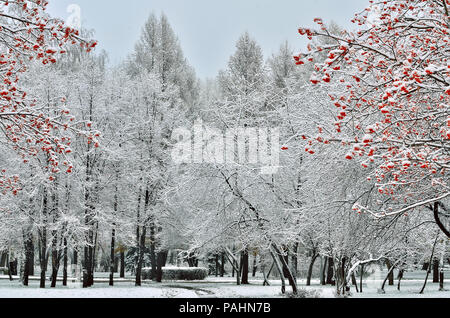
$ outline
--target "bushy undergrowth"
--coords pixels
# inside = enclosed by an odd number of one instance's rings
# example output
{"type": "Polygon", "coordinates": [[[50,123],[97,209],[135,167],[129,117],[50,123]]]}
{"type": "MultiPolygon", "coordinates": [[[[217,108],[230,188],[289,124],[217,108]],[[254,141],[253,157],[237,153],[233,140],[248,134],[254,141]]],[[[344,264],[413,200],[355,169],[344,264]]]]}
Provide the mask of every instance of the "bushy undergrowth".
{"type": "Polygon", "coordinates": [[[310,290],[302,289],[298,289],[297,295],[291,292],[286,293],[285,297],[286,296],[288,298],[320,298],[321,296],[321,292],[316,290],[310,290]]]}
{"type": "MultiPolygon", "coordinates": [[[[208,275],[208,268],[195,267],[191,268],[185,267],[167,267],[162,269],[163,274],[162,277],[163,280],[184,280],[188,281],[197,280],[204,280],[208,275]]],[[[150,278],[151,274],[151,268],[143,268],[143,278],[146,279],[150,278]]]]}

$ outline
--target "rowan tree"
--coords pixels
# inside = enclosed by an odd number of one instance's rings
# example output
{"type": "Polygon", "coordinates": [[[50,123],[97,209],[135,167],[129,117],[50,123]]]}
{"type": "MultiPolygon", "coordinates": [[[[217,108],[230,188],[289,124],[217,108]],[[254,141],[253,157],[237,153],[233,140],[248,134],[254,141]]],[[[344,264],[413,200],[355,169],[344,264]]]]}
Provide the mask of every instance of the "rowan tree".
{"type": "Polygon", "coordinates": [[[347,149],[345,156],[346,160],[355,160],[374,172],[368,179],[376,184],[379,194],[390,198],[388,206],[375,211],[356,203],[355,211],[365,211],[376,217],[394,216],[441,201],[449,196],[447,172],[449,163],[450,117],[448,112],[450,95],[450,83],[449,79],[450,65],[448,48],[449,40],[449,1],[391,0],[379,2],[370,1],[370,5],[364,12],[355,15],[354,21],[358,29],[352,32],[344,31],[338,34],[332,33],[320,18],[315,19],[318,29],[300,28],[299,33],[311,40],[325,38],[328,44],[320,45],[315,40],[309,44],[307,52],[294,57],[298,65],[313,63],[316,53],[327,54],[327,60],[313,64],[315,71],[310,79],[313,84],[320,86],[341,84],[344,90],[330,93],[330,104],[337,109],[334,122],[322,122],[319,137],[306,136],[312,148],[319,143],[337,142],[347,149]]]}
{"type": "MultiPolygon", "coordinates": [[[[15,1],[1,0],[0,5],[0,73],[3,79],[0,85],[0,122],[3,138],[18,155],[20,160],[36,156],[41,152],[46,154],[50,169],[49,174],[59,172],[59,160],[70,148],[70,141],[57,136],[56,132],[71,129],[70,123],[71,119],[66,109],[63,101],[59,101],[58,110],[51,114],[47,113],[37,105],[37,100],[28,94],[20,80],[27,71],[31,63],[41,63],[46,66],[55,63],[66,50],[67,46],[78,44],[84,49],[89,51],[96,46],[96,42],[87,42],[79,37],[79,31],[66,26],[63,21],[51,17],[47,14],[46,9],[48,2],[44,0],[19,0],[15,1]]],[[[4,190],[15,190],[13,184],[17,178],[7,176],[6,171],[3,171],[0,177],[0,187],[4,190]]]]}

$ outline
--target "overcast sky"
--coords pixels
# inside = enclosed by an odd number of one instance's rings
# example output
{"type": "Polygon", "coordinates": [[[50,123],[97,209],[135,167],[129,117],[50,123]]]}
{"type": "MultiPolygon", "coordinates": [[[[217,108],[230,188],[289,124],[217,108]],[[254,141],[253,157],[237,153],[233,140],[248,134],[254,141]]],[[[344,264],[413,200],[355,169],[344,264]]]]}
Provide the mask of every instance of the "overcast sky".
{"type": "Polygon", "coordinates": [[[185,54],[191,65],[195,67],[198,75],[202,78],[215,76],[219,70],[225,68],[230,55],[234,52],[236,40],[243,32],[248,31],[262,47],[266,57],[277,51],[283,41],[288,40],[296,51],[304,48],[305,41],[297,33],[298,26],[313,26],[312,20],[317,17],[322,17],[325,21],[333,20],[344,27],[352,27],[352,16],[366,7],[368,0],[130,0],[126,1],[112,0],[50,0],[49,11],[52,15],[66,19],[71,15],[67,11],[69,4],[77,4],[81,9],[82,27],[90,29],[94,29],[100,48],[107,51],[112,64],[117,64],[133,51],[134,45],[139,38],[141,29],[150,13],[154,12],[159,15],[162,11],[166,14],[179,39],[185,54]]]}

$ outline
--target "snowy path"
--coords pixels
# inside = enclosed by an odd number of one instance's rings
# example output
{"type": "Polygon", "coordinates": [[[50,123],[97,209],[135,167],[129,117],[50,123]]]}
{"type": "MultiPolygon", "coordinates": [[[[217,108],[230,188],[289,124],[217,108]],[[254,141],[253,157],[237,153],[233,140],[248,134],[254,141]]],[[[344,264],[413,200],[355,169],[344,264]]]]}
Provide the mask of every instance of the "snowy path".
{"type": "MultiPolygon", "coordinates": [[[[260,279],[250,280],[250,285],[236,286],[233,278],[220,278],[210,277],[204,281],[194,281],[190,282],[180,281],[157,283],[145,280],[142,287],[135,287],[131,277],[124,279],[116,279],[114,288],[107,285],[107,279],[99,277],[99,282],[89,289],[82,289],[80,282],[69,282],[67,287],[62,287],[59,282],[56,289],[49,288],[49,281],[46,289],[39,289],[39,281],[32,280],[29,287],[22,286],[18,280],[11,282],[7,280],[7,276],[0,276],[0,298],[187,298],[191,299],[198,298],[272,298],[283,297],[280,293],[280,281],[271,279],[271,286],[262,286],[260,279]]],[[[352,297],[357,298],[430,298],[450,298],[450,291],[439,292],[437,284],[428,283],[425,295],[419,295],[418,292],[423,284],[422,273],[410,275],[410,279],[405,279],[402,284],[402,291],[398,291],[396,286],[386,286],[386,294],[378,294],[378,289],[381,285],[383,279],[368,279],[364,284],[364,294],[357,294],[352,287],[352,297]]],[[[322,298],[333,298],[335,290],[333,286],[320,286],[318,280],[313,280],[313,286],[305,287],[305,280],[299,280],[299,288],[319,291],[322,298]]],[[[450,285],[446,284],[448,290],[450,285]]]]}

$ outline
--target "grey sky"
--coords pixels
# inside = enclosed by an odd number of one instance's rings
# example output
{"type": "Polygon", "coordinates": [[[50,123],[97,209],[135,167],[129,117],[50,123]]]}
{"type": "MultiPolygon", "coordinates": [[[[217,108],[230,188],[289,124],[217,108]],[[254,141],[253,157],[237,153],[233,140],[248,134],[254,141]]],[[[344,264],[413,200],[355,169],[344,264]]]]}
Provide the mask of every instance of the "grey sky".
{"type": "Polygon", "coordinates": [[[69,15],[66,11],[69,4],[78,4],[81,8],[82,26],[89,29],[95,29],[100,48],[106,50],[113,64],[120,62],[131,52],[140,35],[140,31],[150,13],[165,13],[178,36],[186,57],[195,68],[200,77],[214,77],[220,69],[225,67],[230,55],[234,52],[235,42],[244,31],[248,31],[262,47],[266,57],[277,51],[283,41],[288,40],[294,49],[301,50],[306,42],[297,33],[298,26],[313,26],[312,20],[316,17],[322,17],[325,21],[332,20],[346,27],[352,27],[351,19],[355,13],[361,11],[368,4],[368,0],[174,0],[130,0],[126,1],[112,0],[50,0],[49,12],[53,15],[66,19],[69,15]]]}

